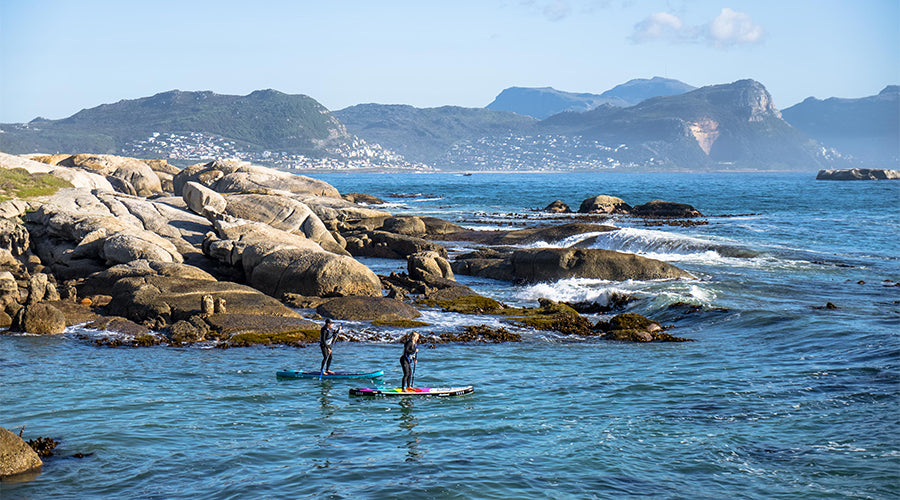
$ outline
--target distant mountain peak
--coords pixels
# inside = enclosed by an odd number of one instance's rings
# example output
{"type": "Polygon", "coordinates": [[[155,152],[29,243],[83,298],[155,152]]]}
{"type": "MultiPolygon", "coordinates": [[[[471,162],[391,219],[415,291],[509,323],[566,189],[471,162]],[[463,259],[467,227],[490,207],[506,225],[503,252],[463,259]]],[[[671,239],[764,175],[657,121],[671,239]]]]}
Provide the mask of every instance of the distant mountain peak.
{"type": "Polygon", "coordinates": [[[696,88],[677,80],[658,77],[647,79],[634,79],[619,85],[601,94],[567,92],[558,90],[552,87],[520,87],[514,86],[503,90],[486,108],[499,111],[509,111],[541,119],[566,111],[586,112],[605,104],[621,107],[632,106],[651,97],[674,95],[693,90],[696,88]]]}

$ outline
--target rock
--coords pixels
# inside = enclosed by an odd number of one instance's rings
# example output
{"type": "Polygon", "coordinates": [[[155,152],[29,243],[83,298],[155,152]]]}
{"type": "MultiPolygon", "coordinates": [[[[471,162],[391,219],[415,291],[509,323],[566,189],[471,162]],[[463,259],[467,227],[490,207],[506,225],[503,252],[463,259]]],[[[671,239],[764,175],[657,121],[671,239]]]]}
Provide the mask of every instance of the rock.
{"type": "Polygon", "coordinates": [[[59,334],[64,333],[66,326],[66,321],[63,313],[53,306],[46,303],[36,303],[21,308],[15,316],[9,329],[12,332],[23,332],[42,335],[47,334],[59,334]]]}
{"type": "Polygon", "coordinates": [[[125,317],[139,323],[152,325],[155,329],[201,313],[201,298],[205,295],[224,298],[228,303],[228,307],[233,313],[240,314],[295,317],[300,315],[276,300],[248,286],[230,282],[208,281],[201,281],[175,276],[148,275],[139,277],[129,277],[118,280],[112,288],[112,300],[107,307],[110,314],[125,317]]]}
{"type": "Polygon", "coordinates": [[[447,256],[446,248],[442,245],[422,238],[375,230],[377,231],[348,233],[344,235],[347,243],[346,249],[354,256],[364,256],[394,259],[404,259],[413,254],[426,251],[435,251],[443,257],[447,256]]]}
{"type": "Polygon", "coordinates": [[[450,234],[465,231],[463,227],[445,220],[433,217],[419,217],[425,223],[427,236],[436,236],[450,234]]]}
{"type": "Polygon", "coordinates": [[[620,214],[628,213],[632,208],[620,198],[606,195],[600,195],[586,199],[582,202],[578,211],[580,213],[620,214]]]}
{"type": "Polygon", "coordinates": [[[28,252],[30,244],[30,236],[28,230],[20,222],[4,218],[0,218],[0,249],[8,250],[13,256],[19,256],[24,255],[28,252]]]}
{"type": "Polygon", "coordinates": [[[557,248],[517,249],[510,258],[513,269],[513,281],[530,283],[552,281],[576,277],[581,278],[601,279],[613,281],[694,278],[690,274],[668,263],[631,254],[599,249],[557,248]]]}
{"type": "Polygon", "coordinates": [[[288,195],[300,195],[322,197],[340,197],[338,191],[326,182],[308,177],[288,173],[239,161],[229,160],[218,160],[204,164],[199,164],[188,167],[176,174],[173,179],[173,188],[176,195],[182,195],[184,187],[189,181],[196,181],[219,193],[269,193],[281,192],[288,195]]]}
{"type": "Polygon", "coordinates": [[[555,213],[571,213],[572,211],[569,206],[560,200],[556,200],[547,205],[543,210],[544,212],[555,213]]]}
{"type": "Polygon", "coordinates": [[[254,221],[261,222],[283,231],[303,236],[319,244],[324,250],[341,255],[350,255],[336,240],[316,214],[306,205],[291,198],[282,196],[251,194],[242,195],[229,195],[224,198],[227,202],[225,213],[234,217],[254,221]]]}
{"type": "Polygon", "coordinates": [[[0,427],[0,477],[7,477],[35,470],[41,467],[43,463],[35,451],[17,435],[5,428],[0,427]]]}
{"type": "Polygon", "coordinates": [[[258,344],[268,344],[272,343],[293,344],[318,340],[320,326],[314,322],[298,317],[291,317],[228,313],[230,314],[216,314],[207,319],[212,331],[216,332],[221,338],[226,339],[226,345],[233,346],[244,346],[258,344]]]}
{"type": "Polygon", "coordinates": [[[346,201],[357,204],[372,205],[380,205],[386,203],[381,199],[371,195],[360,193],[347,193],[341,196],[346,201]]]}
{"type": "Polygon", "coordinates": [[[212,275],[198,268],[183,263],[173,263],[153,262],[145,260],[135,260],[124,264],[120,264],[90,275],[85,279],[79,290],[79,295],[88,297],[96,295],[109,294],[116,282],[124,278],[151,276],[160,276],[177,277],[194,282],[201,281],[217,281],[212,275]]]}
{"type": "Polygon", "coordinates": [[[220,214],[225,213],[227,203],[224,197],[220,194],[199,183],[192,181],[188,181],[185,185],[182,191],[182,197],[187,207],[195,213],[204,217],[212,218],[220,214]]]}
{"type": "Polygon", "coordinates": [[[381,285],[379,279],[370,269],[350,257],[337,255],[325,252],[315,252],[293,248],[283,248],[270,253],[261,259],[248,275],[248,282],[254,287],[273,297],[282,297],[286,292],[309,296],[331,297],[355,295],[381,297],[381,285]]]}
{"type": "Polygon", "coordinates": [[[282,298],[282,302],[288,306],[293,308],[306,309],[313,309],[326,302],[331,299],[319,297],[307,296],[291,293],[285,293],[282,298]]]}
{"type": "Polygon", "coordinates": [[[148,335],[152,333],[146,326],[139,324],[125,318],[117,316],[100,317],[91,322],[86,324],[85,328],[101,331],[106,331],[121,334],[130,337],[140,337],[148,335]]]}
{"type": "Polygon", "coordinates": [[[371,230],[381,226],[386,218],[392,217],[390,213],[351,203],[341,198],[336,198],[316,196],[294,196],[294,198],[308,206],[329,229],[343,232],[362,229],[371,230]]]}
{"type": "Polygon", "coordinates": [[[672,336],[664,332],[661,326],[656,322],[636,313],[623,313],[615,316],[606,322],[601,321],[594,327],[603,333],[603,338],[611,340],[638,342],[648,342],[655,341],[674,342],[688,341],[692,340],[672,336]]]}
{"type": "Polygon", "coordinates": [[[381,297],[367,297],[352,296],[333,299],[317,307],[317,312],[323,316],[335,319],[355,321],[385,321],[395,319],[412,319],[422,315],[413,307],[397,300],[381,297]]]}
{"type": "MultiPolygon", "coordinates": [[[[49,280],[47,275],[43,273],[38,273],[29,278],[28,289],[28,295],[26,301],[26,305],[30,305],[43,301],[48,291],[49,280]]],[[[57,296],[48,298],[48,300],[58,300],[58,294],[57,296]]]]}
{"type": "Polygon", "coordinates": [[[108,264],[112,265],[130,262],[136,260],[144,260],[167,263],[183,263],[183,257],[174,244],[152,232],[148,231],[132,229],[115,233],[105,239],[100,251],[100,257],[105,259],[108,264]]]}
{"type": "Polygon", "coordinates": [[[384,220],[381,230],[396,234],[415,236],[426,234],[427,229],[425,223],[419,217],[413,216],[400,216],[398,217],[390,217],[384,220]]]}
{"type": "Polygon", "coordinates": [[[0,310],[5,310],[8,305],[12,303],[18,303],[20,296],[17,282],[13,274],[8,271],[0,271],[0,310]]]}
{"type": "Polygon", "coordinates": [[[440,235],[439,239],[453,241],[470,241],[487,245],[523,245],[541,242],[554,243],[573,236],[587,233],[613,231],[619,229],[613,226],[597,224],[573,223],[559,225],[513,230],[489,231],[465,231],[440,235]]]}
{"type": "Polygon", "coordinates": [[[57,301],[47,302],[64,314],[66,326],[72,326],[93,321],[99,318],[99,315],[88,306],[78,303],[69,301],[57,300],[57,301]]]}
{"type": "Polygon", "coordinates": [[[632,215],[639,217],[650,218],[687,218],[702,217],[702,214],[690,205],[659,200],[654,200],[642,205],[635,206],[632,210],[632,215]]]}
{"type": "Polygon", "coordinates": [[[126,182],[132,186],[138,196],[146,197],[163,192],[159,178],[150,166],[138,159],[111,155],[105,155],[77,154],[61,160],[56,164],[63,166],[75,167],[99,174],[116,178],[126,182]]]}
{"type": "Polygon", "coordinates": [[[441,278],[450,280],[454,279],[453,271],[448,261],[437,252],[433,251],[426,251],[413,254],[408,257],[407,266],[408,275],[413,279],[427,282],[431,278],[441,278]]]}
{"type": "Polygon", "coordinates": [[[895,180],[900,179],[900,170],[882,169],[844,169],[842,170],[821,170],[817,173],[816,180],[895,180]]]}

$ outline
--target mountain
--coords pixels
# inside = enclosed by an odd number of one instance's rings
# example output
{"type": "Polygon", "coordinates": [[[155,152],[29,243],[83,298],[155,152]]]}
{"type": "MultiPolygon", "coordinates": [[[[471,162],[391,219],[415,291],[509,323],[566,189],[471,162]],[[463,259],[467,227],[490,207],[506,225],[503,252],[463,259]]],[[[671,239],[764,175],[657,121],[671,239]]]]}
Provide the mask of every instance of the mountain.
{"type": "Polygon", "coordinates": [[[833,98],[822,100],[810,97],[801,102],[782,111],[785,120],[793,126],[827,146],[849,155],[859,161],[861,166],[868,166],[882,168],[900,165],[900,86],[892,85],[885,88],[877,95],[855,99],[833,98]]]}
{"type": "Polygon", "coordinates": [[[604,104],[623,107],[631,106],[651,97],[680,94],[696,88],[677,80],[654,77],[650,79],[633,79],[600,94],[563,92],[549,87],[537,88],[511,87],[502,91],[486,108],[499,111],[509,111],[541,119],[566,111],[588,111],[604,104]]]}
{"type": "Polygon", "coordinates": [[[539,128],[545,131],[571,136],[575,135],[609,144],[621,143],[645,151],[664,166],[693,169],[813,170],[823,167],[825,159],[820,156],[817,144],[783,120],[763,85],[753,80],[742,80],[733,83],[703,87],[680,95],[650,98],[632,107],[620,108],[605,106],[583,113],[561,113],[541,122],[539,128]]]}
{"type": "Polygon", "coordinates": [[[409,166],[403,159],[375,145],[369,145],[348,133],[342,123],[316,100],[304,95],[291,95],[272,90],[259,90],[244,96],[222,95],[207,91],[187,92],[174,90],[149,97],[102,105],[81,111],[63,120],[36,119],[24,124],[0,124],[0,150],[13,154],[32,153],[79,152],[122,154],[144,158],[164,157],[187,162],[211,158],[233,157],[280,166],[316,166],[341,168],[351,163],[362,167],[409,166]]]}
{"type": "Polygon", "coordinates": [[[478,108],[467,108],[452,106],[422,109],[406,105],[361,104],[337,111],[333,114],[354,134],[371,143],[376,143],[401,154],[410,161],[433,163],[457,142],[492,136],[501,136],[513,133],[522,133],[531,129],[539,120],[515,113],[478,108]]]}

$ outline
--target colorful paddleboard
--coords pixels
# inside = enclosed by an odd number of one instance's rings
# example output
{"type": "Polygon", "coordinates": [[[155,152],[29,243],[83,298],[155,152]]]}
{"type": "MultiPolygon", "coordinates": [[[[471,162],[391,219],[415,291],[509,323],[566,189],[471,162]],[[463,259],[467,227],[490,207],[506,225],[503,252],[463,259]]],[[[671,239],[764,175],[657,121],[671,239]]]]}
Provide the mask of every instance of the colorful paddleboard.
{"type": "Polygon", "coordinates": [[[332,374],[322,374],[318,371],[308,371],[302,372],[298,370],[285,370],[276,372],[277,378],[297,379],[306,378],[312,378],[317,379],[321,377],[323,379],[368,379],[377,378],[383,376],[383,370],[381,370],[365,373],[341,372],[335,372],[332,374]]]}
{"type": "Polygon", "coordinates": [[[438,388],[414,388],[410,391],[400,388],[356,388],[348,390],[351,396],[437,396],[441,397],[456,396],[472,393],[474,390],[474,386],[466,386],[462,387],[438,388]]]}

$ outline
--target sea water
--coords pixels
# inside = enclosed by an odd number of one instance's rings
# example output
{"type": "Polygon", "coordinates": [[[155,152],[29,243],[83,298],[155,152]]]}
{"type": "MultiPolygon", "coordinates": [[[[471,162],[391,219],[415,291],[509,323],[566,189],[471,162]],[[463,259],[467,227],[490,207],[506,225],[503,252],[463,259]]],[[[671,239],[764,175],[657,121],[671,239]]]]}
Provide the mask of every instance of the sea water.
{"type": "MultiPolygon", "coordinates": [[[[457,398],[358,398],[347,395],[351,386],[399,384],[401,345],[393,342],[340,342],[335,348],[333,370],[386,370],[382,381],[276,380],[277,369],[316,369],[321,358],[318,348],[258,347],[221,350],[193,347],[103,348],[78,338],[79,327],[59,336],[0,335],[0,425],[29,437],[48,436],[62,442],[38,475],[0,484],[1,498],[611,498],[900,498],[900,217],[900,181],[818,182],[811,173],[653,174],[453,174],[315,174],[344,192],[364,192],[384,198],[391,213],[433,215],[479,230],[567,222],[536,210],[559,198],[577,210],[580,200],[603,193],[635,205],[658,199],[692,204],[709,223],[685,227],[651,226],[622,216],[606,222],[621,229],[530,246],[583,246],[632,252],[670,262],[697,277],[693,280],[612,282],[582,279],[518,286],[503,282],[457,276],[479,292],[511,304],[534,307],[538,298],[605,303],[613,293],[633,297],[623,310],[637,312],[672,327],[669,332],[694,342],[637,344],[600,341],[522,330],[522,343],[421,345],[416,386],[475,385],[475,393],[457,398]]],[[[493,317],[425,311],[426,332],[451,331],[473,323],[507,327],[493,317]]],[[[380,273],[404,269],[403,261],[361,259],[380,273]]],[[[468,250],[465,242],[446,242],[452,254],[468,250]]],[[[385,329],[386,338],[397,338],[408,330],[385,329]]],[[[373,329],[369,325],[347,322],[345,329],[373,329]]]]}

